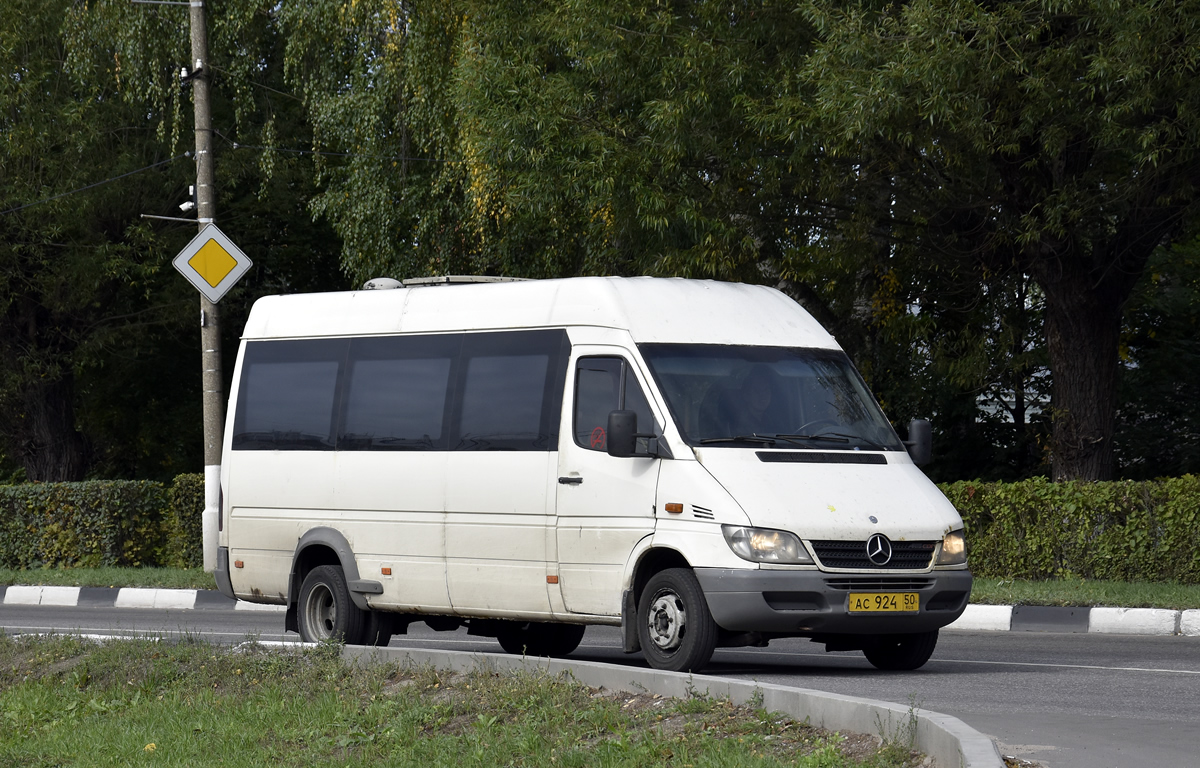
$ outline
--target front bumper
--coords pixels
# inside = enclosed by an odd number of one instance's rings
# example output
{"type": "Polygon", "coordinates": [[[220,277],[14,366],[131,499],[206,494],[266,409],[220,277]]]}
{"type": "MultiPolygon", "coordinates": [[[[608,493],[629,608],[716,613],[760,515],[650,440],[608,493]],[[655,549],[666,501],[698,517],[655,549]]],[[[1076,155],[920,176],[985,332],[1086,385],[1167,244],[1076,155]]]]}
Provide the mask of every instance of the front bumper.
{"type": "Polygon", "coordinates": [[[917,633],[938,629],[951,623],[963,613],[968,602],[973,579],[969,570],[939,571],[910,574],[843,574],[815,571],[785,571],[697,568],[694,572],[704,592],[713,618],[720,627],[731,632],[756,632],[778,636],[798,636],[917,633]],[[917,613],[889,613],[851,614],[848,610],[848,597],[851,592],[917,592],[921,607],[917,613]]]}

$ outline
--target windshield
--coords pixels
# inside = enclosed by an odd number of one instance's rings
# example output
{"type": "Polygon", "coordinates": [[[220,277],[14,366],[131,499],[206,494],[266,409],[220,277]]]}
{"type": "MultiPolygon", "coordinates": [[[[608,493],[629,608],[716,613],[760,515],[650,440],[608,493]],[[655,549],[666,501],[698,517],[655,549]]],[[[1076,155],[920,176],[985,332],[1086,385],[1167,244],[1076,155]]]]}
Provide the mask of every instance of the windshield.
{"type": "Polygon", "coordinates": [[[644,344],[639,347],[685,440],[692,445],[736,445],[828,450],[903,450],[903,446],[845,354],[839,351],[776,347],[687,344],[644,344]]]}

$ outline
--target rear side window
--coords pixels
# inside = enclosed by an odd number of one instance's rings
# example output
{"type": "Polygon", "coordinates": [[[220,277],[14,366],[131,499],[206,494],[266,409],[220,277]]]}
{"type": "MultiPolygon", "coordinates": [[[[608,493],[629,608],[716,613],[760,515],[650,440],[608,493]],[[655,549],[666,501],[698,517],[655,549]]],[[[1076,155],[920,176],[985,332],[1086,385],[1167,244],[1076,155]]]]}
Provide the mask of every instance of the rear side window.
{"type": "Polygon", "coordinates": [[[607,448],[607,419],[611,411],[621,409],[633,410],[637,413],[639,433],[656,432],[658,428],[646,398],[628,363],[621,357],[587,357],[577,360],[576,371],[575,402],[573,418],[575,442],[578,446],[604,452],[607,448]]]}
{"type": "Polygon", "coordinates": [[[453,364],[461,348],[461,338],[457,336],[357,338],[351,342],[344,397],[345,402],[339,450],[429,450],[444,449],[447,441],[445,430],[453,364]]]}
{"type": "Polygon", "coordinates": [[[232,444],[235,449],[333,450],[335,446],[336,395],[340,372],[345,362],[347,342],[343,340],[305,340],[301,341],[256,342],[246,345],[232,444]]]}
{"type": "Polygon", "coordinates": [[[232,447],[238,450],[555,450],[569,348],[566,332],[559,330],[249,342],[243,359],[232,447]]]}

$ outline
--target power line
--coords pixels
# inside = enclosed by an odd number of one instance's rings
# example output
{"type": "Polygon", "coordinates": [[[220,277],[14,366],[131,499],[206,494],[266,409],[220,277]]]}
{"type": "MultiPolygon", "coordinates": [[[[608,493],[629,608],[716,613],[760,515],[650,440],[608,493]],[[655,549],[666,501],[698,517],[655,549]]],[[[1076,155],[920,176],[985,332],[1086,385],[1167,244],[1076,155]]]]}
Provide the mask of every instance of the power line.
{"type": "Polygon", "coordinates": [[[0,216],[9,214],[43,203],[81,192],[133,175],[170,163],[182,158],[191,156],[190,151],[185,153],[150,165],[145,167],[76,189],[13,208],[0,212],[0,216]]]}

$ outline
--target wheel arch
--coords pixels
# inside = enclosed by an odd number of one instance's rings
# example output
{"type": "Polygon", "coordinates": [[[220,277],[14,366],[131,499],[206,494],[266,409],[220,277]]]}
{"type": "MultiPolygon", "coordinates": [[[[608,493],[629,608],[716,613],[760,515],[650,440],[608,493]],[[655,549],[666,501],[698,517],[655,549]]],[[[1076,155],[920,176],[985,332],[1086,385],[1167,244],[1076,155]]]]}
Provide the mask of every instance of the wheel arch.
{"type": "MultiPolygon", "coordinates": [[[[322,565],[333,565],[341,567],[348,586],[351,598],[357,607],[365,611],[370,609],[364,593],[376,592],[370,584],[361,580],[353,551],[348,541],[340,531],[329,527],[319,527],[308,530],[299,540],[293,556],[288,585],[287,611],[285,619],[285,630],[298,631],[297,602],[302,584],[311,570],[322,565]]],[[[378,592],[383,590],[380,584],[378,592]]]]}
{"type": "Polygon", "coordinates": [[[666,546],[651,546],[645,551],[639,554],[632,572],[629,585],[635,600],[640,595],[646,584],[655,574],[665,569],[678,567],[691,569],[692,565],[688,560],[679,550],[666,546]]]}
{"type": "Polygon", "coordinates": [[[637,600],[648,581],[657,573],[665,569],[675,567],[692,568],[687,559],[679,550],[672,547],[653,544],[653,537],[648,537],[642,541],[642,546],[631,555],[626,588],[622,596],[621,613],[621,622],[624,652],[629,653],[640,651],[640,641],[636,631],[637,600]]]}

